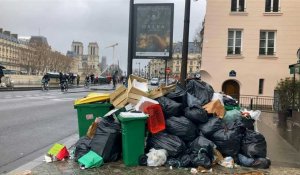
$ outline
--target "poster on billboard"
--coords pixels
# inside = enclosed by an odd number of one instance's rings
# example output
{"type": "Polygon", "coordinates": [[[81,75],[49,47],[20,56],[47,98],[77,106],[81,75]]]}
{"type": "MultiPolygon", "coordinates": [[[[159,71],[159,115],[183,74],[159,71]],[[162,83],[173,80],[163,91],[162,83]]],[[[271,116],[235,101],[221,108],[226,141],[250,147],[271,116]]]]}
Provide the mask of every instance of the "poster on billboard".
{"type": "Polygon", "coordinates": [[[149,59],[153,58],[166,59],[171,58],[172,54],[173,30],[174,3],[156,3],[154,4],[134,4],[134,22],[133,39],[134,43],[133,46],[133,50],[134,58],[142,58],[149,59]]]}

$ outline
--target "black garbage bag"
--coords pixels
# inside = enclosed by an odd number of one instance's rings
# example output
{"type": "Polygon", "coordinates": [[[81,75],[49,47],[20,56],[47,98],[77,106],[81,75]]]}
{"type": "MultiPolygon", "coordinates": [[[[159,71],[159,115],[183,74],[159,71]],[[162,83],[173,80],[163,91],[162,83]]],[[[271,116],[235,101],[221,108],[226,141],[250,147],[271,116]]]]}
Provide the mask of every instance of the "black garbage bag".
{"type": "MultiPolygon", "coordinates": [[[[214,143],[203,136],[198,136],[200,137],[197,137],[194,141],[189,144],[189,148],[191,149],[191,152],[197,152],[202,148],[210,147],[212,148],[208,150],[213,150],[214,147],[215,149],[216,145],[214,143]]],[[[213,152],[211,156],[211,157],[213,156],[213,152]]]]}
{"type": "Polygon", "coordinates": [[[238,162],[236,162],[240,165],[247,167],[251,167],[256,168],[265,169],[269,168],[270,164],[271,166],[271,161],[267,158],[250,158],[241,154],[238,154],[238,162]]]}
{"type": "Polygon", "coordinates": [[[100,123],[98,123],[97,129],[95,134],[91,142],[91,150],[92,150],[98,154],[101,155],[105,163],[113,161],[117,161],[119,159],[121,152],[121,127],[119,123],[115,121],[113,117],[107,117],[102,119],[100,123]]]}
{"type": "Polygon", "coordinates": [[[186,147],[184,142],[177,136],[169,134],[164,132],[160,132],[160,133],[149,136],[147,140],[147,149],[153,148],[158,149],[165,149],[168,153],[168,155],[172,157],[176,157],[178,156],[185,151],[186,147]]]}
{"type": "Polygon", "coordinates": [[[225,106],[238,106],[237,100],[236,100],[232,98],[226,97],[228,96],[223,96],[223,102],[225,106]]]}
{"type": "Polygon", "coordinates": [[[202,101],[196,97],[195,97],[189,93],[187,93],[187,103],[188,107],[198,106],[202,106],[202,101]]]}
{"type": "Polygon", "coordinates": [[[244,137],[242,139],[241,150],[242,154],[248,157],[253,158],[265,158],[267,154],[267,144],[264,136],[261,134],[257,132],[251,130],[247,130],[245,133],[244,137]]]}
{"type": "Polygon", "coordinates": [[[83,137],[82,137],[77,141],[75,145],[74,160],[77,162],[79,158],[80,158],[84,155],[90,151],[91,147],[91,139],[86,136],[85,136],[83,137]]]}
{"type": "Polygon", "coordinates": [[[270,167],[271,163],[270,159],[266,158],[257,158],[251,166],[252,167],[254,168],[267,169],[270,167]]]}
{"type": "Polygon", "coordinates": [[[185,110],[185,117],[192,121],[193,123],[197,124],[202,123],[206,123],[208,120],[208,116],[206,111],[201,107],[193,106],[195,107],[186,107],[185,110]]]}
{"type": "Polygon", "coordinates": [[[190,167],[191,161],[191,159],[189,155],[187,154],[185,154],[177,158],[172,158],[174,157],[169,158],[166,163],[167,166],[171,166],[176,168],[183,167],[190,167]]]}
{"type": "Polygon", "coordinates": [[[191,164],[194,168],[195,167],[201,166],[207,169],[210,169],[212,165],[213,161],[213,149],[209,146],[207,147],[201,148],[198,152],[194,152],[191,154],[190,155],[191,160],[191,164]]]}
{"type": "Polygon", "coordinates": [[[181,116],[183,113],[183,105],[181,103],[177,103],[177,102],[166,97],[162,96],[163,97],[160,97],[156,99],[162,107],[163,112],[166,119],[167,118],[173,116],[181,116]]]}
{"type": "Polygon", "coordinates": [[[255,120],[251,118],[242,117],[242,119],[241,119],[244,126],[246,128],[250,130],[254,131],[254,126],[255,120]]]}
{"type": "Polygon", "coordinates": [[[211,141],[213,141],[217,147],[217,149],[221,152],[223,156],[227,156],[236,157],[237,154],[239,153],[241,146],[240,146],[242,138],[244,133],[244,129],[241,124],[241,123],[237,121],[233,123],[232,123],[229,125],[225,125],[224,128],[217,131],[210,137],[211,141]]]}
{"type": "Polygon", "coordinates": [[[182,103],[185,108],[187,105],[187,94],[183,87],[182,87],[178,84],[176,84],[176,90],[173,92],[171,92],[164,96],[166,96],[166,97],[179,103],[182,103]]]}
{"type": "Polygon", "coordinates": [[[208,121],[205,123],[200,124],[199,123],[198,128],[203,135],[208,138],[209,138],[217,131],[223,128],[224,125],[222,119],[219,118],[214,116],[210,116],[212,117],[208,117],[208,121]]]}
{"type": "Polygon", "coordinates": [[[175,135],[179,137],[184,141],[193,141],[197,136],[197,128],[190,120],[183,116],[179,117],[171,117],[166,120],[166,128],[167,132],[173,135],[175,135]]]}
{"type": "Polygon", "coordinates": [[[214,92],[213,88],[210,85],[203,81],[190,80],[187,85],[186,88],[187,92],[194,96],[200,100],[200,105],[202,106],[210,102],[213,96],[214,92]]]}

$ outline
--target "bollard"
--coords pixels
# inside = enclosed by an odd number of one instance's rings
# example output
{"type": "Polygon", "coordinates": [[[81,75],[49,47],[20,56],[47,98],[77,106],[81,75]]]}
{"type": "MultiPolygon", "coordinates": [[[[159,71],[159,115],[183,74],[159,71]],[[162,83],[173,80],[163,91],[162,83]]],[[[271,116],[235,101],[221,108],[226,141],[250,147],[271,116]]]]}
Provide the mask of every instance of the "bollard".
{"type": "Polygon", "coordinates": [[[251,97],[250,104],[250,110],[253,110],[253,99],[251,97]]]}

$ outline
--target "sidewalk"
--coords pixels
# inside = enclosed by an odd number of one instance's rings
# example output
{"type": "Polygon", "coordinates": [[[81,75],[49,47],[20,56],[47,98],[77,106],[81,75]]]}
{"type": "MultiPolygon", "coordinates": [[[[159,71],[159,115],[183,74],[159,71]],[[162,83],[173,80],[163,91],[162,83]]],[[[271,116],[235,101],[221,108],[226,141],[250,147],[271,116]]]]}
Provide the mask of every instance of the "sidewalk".
{"type": "MultiPolygon", "coordinates": [[[[218,165],[214,166],[212,173],[205,173],[208,174],[232,174],[255,175],[261,174],[290,175],[300,175],[300,153],[295,149],[278,134],[275,129],[269,126],[274,124],[269,122],[271,118],[276,117],[277,113],[262,113],[260,122],[258,124],[258,129],[266,138],[268,146],[268,156],[272,162],[270,169],[256,169],[241,167],[230,169],[222,167],[218,165]]],[[[118,175],[151,175],[155,174],[160,175],[185,175],[191,174],[190,168],[179,168],[181,169],[173,168],[172,170],[168,167],[144,167],[140,166],[134,167],[127,167],[120,161],[106,164],[99,168],[81,170],[76,162],[72,160],[60,161],[62,162],[47,163],[43,162],[43,157],[41,157],[32,162],[28,163],[29,165],[21,167],[8,174],[14,174],[26,170],[30,170],[32,174],[36,175],[45,174],[53,175],[66,174],[72,174],[89,175],[93,174],[118,175]]],[[[64,144],[69,147],[77,141],[78,135],[76,134],[64,144]]]]}

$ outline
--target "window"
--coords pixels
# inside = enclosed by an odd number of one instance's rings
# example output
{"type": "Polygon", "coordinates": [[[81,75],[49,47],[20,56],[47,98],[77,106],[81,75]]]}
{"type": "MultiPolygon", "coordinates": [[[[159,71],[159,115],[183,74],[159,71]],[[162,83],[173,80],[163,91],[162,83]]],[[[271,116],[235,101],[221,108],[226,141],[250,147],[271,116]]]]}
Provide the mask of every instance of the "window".
{"type": "Polygon", "coordinates": [[[265,3],[265,12],[278,12],[280,11],[279,0],[266,0],[265,3]]]}
{"type": "Polygon", "coordinates": [[[177,64],[179,64],[179,61],[177,61],[177,64]]]}
{"type": "Polygon", "coordinates": [[[242,31],[240,30],[229,30],[228,33],[228,45],[227,54],[230,55],[237,55],[241,54],[241,45],[242,35],[242,31]]]}
{"type": "Polygon", "coordinates": [[[190,67],[190,73],[194,72],[192,71],[193,67],[190,67]]]}
{"type": "Polygon", "coordinates": [[[176,66],[176,70],[178,73],[179,69],[179,66],[176,66]]]}
{"type": "Polygon", "coordinates": [[[193,61],[190,61],[190,65],[193,65],[193,61]]]}
{"type": "Polygon", "coordinates": [[[231,11],[234,12],[244,12],[245,10],[245,0],[231,0],[231,11]]]}
{"type": "Polygon", "coordinates": [[[275,55],[275,31],[261,31],[260,34],[260,42],[259,55],[275,55]]]}
{"type": "Polygon", "coordinates": [[[265,79],[259,79],[259,94],[263,94],[264,80],[265,79]]]}

